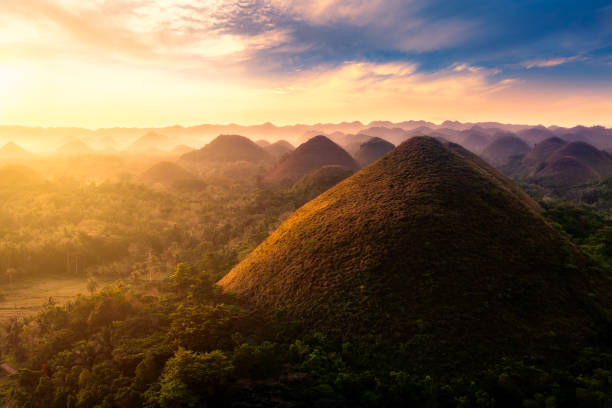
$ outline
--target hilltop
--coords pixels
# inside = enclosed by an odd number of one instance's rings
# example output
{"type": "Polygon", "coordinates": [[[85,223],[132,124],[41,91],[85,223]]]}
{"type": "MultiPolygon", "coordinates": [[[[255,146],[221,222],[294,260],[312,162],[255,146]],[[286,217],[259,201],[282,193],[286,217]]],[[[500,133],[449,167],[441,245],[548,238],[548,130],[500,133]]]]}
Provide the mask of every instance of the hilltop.
{"type": "Polygon", "coordinates": [[[167,136],[152,131],[147,133],[140,137],[127,147],[125,150],[131,152],[157,152],[169,148],[173,141],[167,136]]]}
{"type": "Polygon", "coordinates": [[[271,318],[302,321],[302,331],[318,331],[350,340],[371,336],[385,342],[408,342],[418,359],[429,359],[431,370],[443,365],[472,364],[485,366],[489,359],[522,352],[538,344],[566,347],[583,342],[589,336],[591,323],[599,302],[610,304],[608,283],[583,271],[584,259],[564,237],[541,217],[539,206],[507,178],[475,155],[455,144],[444,144],[432,138],[418,137],[405,142],[379,161],[340,183],[299,209],[265,241],[220,281],[219,285],[271,318]]]}
{"type": "Polygon", "coordinates": [[[267,146],[263,146],[266,151],[267,151],[275,157],[280,158],[287,154],[288,154],[295,150],[295,147],[288,142],[284,140],[280,140],[272,144],[268,144],[267,146]]]}
{"type": "Polygon", "coordinates": [[[356,170],[360,167],[351,156],[343,149],[327,137],[323,136],[316,136],[301,145],[291,153],[284,158],[274,169],[264,177],[263,181],[267,183],[279,183],[289,181],[295,181],[320,167],[327,165],[336,165],[345,167],[351,170],[356,170]]]}
{"type": "Polygon", "coordinates": [[[385,155],[395,147],[392,143],[386,141],[386,140],[376,137],[375,137],[360,145],[359,150],[355,153],[354,157],[361,167],[364,167],[370,164],[379,159],[385,155]]]}
{"type": "Polygon", "coordinates": [[[180,157],[182,161],[200,164],[215,163],[249,162],[252,163],[267,163],[275,161],[272,155],[251,140],[243,136],[237,135],[220,135],[205,146],[200,149],[185,154],[180,157]]]}
{"type": "Polygon", "coordinates": [[[10,141],[0,148],[0,158],[17,159],[31,157],[32,153],[26,150],[12,141],[10,141]]]}

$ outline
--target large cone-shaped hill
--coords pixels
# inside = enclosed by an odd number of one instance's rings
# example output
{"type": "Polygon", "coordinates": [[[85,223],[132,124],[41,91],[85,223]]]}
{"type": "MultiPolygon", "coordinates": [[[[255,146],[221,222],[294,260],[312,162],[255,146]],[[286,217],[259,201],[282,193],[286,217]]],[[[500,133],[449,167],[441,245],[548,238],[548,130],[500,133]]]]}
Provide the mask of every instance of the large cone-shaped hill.
{"type": "Polygon", "coordinates": [[[345,167],[351,170],[358,170],[359,166],[351,156],[343,149],[327,137],[323,136],[316,136],[301,145],[276,165],[274,169],[264,177],[263,181],[267,183],[279,183],[288,181],[294,182],[320,167],[328,165],[336,165],[345,167]]]}
{"type": "Polygon", "coordinates": [[[589,296],[591,276],[581,270],[581,257],[571,244],[539,215],[540,207],[503,175],[475,155],[455,144],[444,144],[432,138],[418,137],[409,140],[375,163],[345,180],[300,208],[267,239],[219,282],[223,288],[249,303],[265,315],[303,321],[305,330],[325,332],[350,337],[377,334],[386,341],[410,341],[420,338],[427,341],[412,343],[417,353],[453,363],[455,357],[442,354],[441,350],[463,351],[467,360],[472,356],[483,357],[484,350],[495,350],[496,355],[534,345],[545,339],[564,344],[580,341],[589,334],[592,306],[602,294],[589,296]],[[567,264],[579,265],[568,269],[567,264]]]}
{"type": "Polygon", "coordinates": [[[366,142],[361,144],[358,151],[356,152],[354,157],[360,165],[360,166],[364,167],[370,164],[379,159],[385,155],[395,147],[392,143],[386,141],[386,140],[376,137],[374,137],[366,142]]]}
{"type": "Polygon", "coordinates": [[[221,135],[202,148],[185,154],[180,159],[189,162],[202,164],[213,163],[227,163],[238,162],[267,163],[275,161],[273,156],[254,142],[244,136],[236,135],[221,135]]]}

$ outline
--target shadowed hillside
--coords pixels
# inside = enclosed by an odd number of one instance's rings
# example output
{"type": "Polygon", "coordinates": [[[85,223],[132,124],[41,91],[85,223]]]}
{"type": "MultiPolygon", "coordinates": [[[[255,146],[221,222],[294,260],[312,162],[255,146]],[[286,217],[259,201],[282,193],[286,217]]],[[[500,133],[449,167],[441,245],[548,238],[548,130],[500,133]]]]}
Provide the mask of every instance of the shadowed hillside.
{"type": "Polygon", "coordinates": [[[291,189],[293,195],[297,198],[301,205],[313,199],[345,179],[352,175],[354,171],[345,167],[336,165],[326,165],[313,171],[294,184],[291,189]]]}
{"type": "Polygon", "coordinates": [[[570,156],[590,167],[603,177],[608,177],[612,176],[612,155],[593,146],[584,142],[573,142],[563,146],[552,155],[549,159],[550,163],[564,156],[570,156]]]}
{"type": "Polygon", "coordinates": [[[356,170],[360,167],[349,154],[339,146],[328,138],[324,136],[316,136],[300,146],[294,151],[283,159],[272,171],[265,176],[263,181],[267,183],[279,183],[289,181],[295,181],[306,175],[317,168],[327,165],[337,165],[345,167],[352,170],[356,170]]]}
{"type": "Polygon", "coordinates": [[[482,153],[482,157],[490,163],[494,165],[502,165],[508,162],[511,158],[523,156],[531,150],[529,145],[521,139],[515,136],[503,136],[491,143],[482,153]]]}
{"type": "Polygon", "coordinates": [[[476,156],[455,144],[444,145],[435,139],[420,137],[405,142],[378,162],[354,175],[300,208],[263,243],[218,283],[226,290],[234,293],[267,315],[303,321],[305,331],[316,330],[351,338],[369,334],[388,341],[410,341],[415,353],[443,366],[447,359],[445,353],[452,352],[452,364],[474,360],[484,365],[492,352],[497,357],[505,353],[524,352],[526,348],[545,340],[562,346],[583,341],[588,335],[596,300],[603,295],[609,301],[606,290],[589,284],[597,279],[571,265],[582,265],[582,259],[568,241],[539,215],[539,206],[509,180],[476,156]]]}
{"type": "Polygon", "coordinates": [[[600,175],[591,168],[580,161],[571,156],[561,156],[554,159],[538,172],[537,177],[541,179],[546,179],[548,183],[556,187],[568,187],[586,183],[591,180],[598,179],[600,175]]]}
{"type": "Polygon", "coordinates": [[[524,157],[523,162],[526,166],[534,166],[546,161],[553,154],[563,146],[568,143],[560,138],[556,137],[552,137],[545,140],[541,142],[536,144],[530,152],[524,157]]]}
{"type": "Polygon", "coordinates": [[[387,142],[387,141],[377,137],[376,137],[360,145],[359,149],[354,156],[360,166],[364,167],[368,165],[381,158],[395,147],[392,143],[387,142]]]}

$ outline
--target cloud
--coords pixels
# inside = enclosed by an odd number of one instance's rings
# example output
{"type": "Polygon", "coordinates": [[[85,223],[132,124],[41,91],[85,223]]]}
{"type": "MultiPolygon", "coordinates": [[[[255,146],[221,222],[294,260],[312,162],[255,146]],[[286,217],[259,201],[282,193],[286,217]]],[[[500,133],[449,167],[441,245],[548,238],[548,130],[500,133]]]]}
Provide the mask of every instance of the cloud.
{"type": "Polygon", "coordinates": [[[568,63],[574,61],[581,59],[583,57],[577,56],[570,57],[563,57],[547,59],[539,59],[527,61],[522,63],[521,65],[528,69],[537,68],[542,68],[553,67],[568,63]]]}

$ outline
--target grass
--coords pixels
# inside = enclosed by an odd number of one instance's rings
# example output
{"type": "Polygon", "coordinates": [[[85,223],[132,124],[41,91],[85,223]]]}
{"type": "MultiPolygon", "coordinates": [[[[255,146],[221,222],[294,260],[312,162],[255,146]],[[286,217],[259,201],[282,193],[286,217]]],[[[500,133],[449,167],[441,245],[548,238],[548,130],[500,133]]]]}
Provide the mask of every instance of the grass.
{"type": "Polygon", "coordinates": [[[0,284],[0,290],[4,296],[0,301],[0,323],[6,321],[12,317],[20,317],[37,313],[48,300],[51,296],[57,302],[62,304],[73,298],[80,293],[87,294],[87,280],[82,278],[66,278],[59,277],[55,278],[40,278],[23,280],[15,282],[11,285],[7,283],[0,284]]]}

